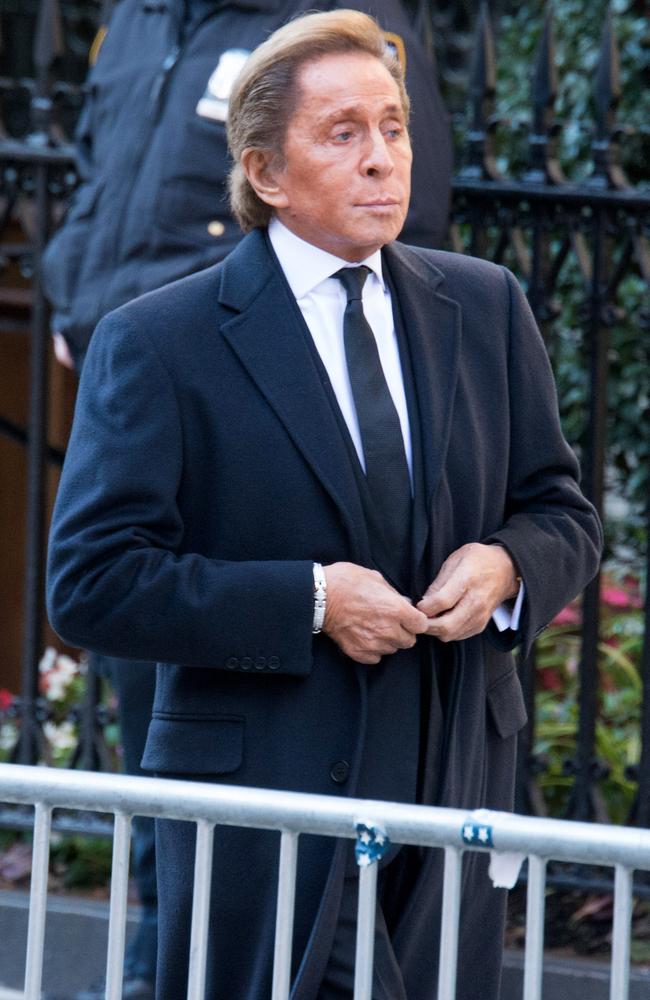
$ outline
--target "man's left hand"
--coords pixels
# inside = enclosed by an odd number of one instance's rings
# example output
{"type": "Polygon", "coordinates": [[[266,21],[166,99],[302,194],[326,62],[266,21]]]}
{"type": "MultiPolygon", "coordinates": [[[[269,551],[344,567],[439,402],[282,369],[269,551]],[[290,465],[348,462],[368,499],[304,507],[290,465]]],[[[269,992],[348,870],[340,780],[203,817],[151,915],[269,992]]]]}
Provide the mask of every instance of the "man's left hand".
{"type": "Polygon", "coordinates": [[[427,634],[437,638],[444,642],[466,639],[483,631],[496,608],[505,601],[516,597],[519,586],[515,566],[506,549],[496,544],[469,543],[453,552],[445,561],[436,577],[417,606],[430,619],[427,634]]]}

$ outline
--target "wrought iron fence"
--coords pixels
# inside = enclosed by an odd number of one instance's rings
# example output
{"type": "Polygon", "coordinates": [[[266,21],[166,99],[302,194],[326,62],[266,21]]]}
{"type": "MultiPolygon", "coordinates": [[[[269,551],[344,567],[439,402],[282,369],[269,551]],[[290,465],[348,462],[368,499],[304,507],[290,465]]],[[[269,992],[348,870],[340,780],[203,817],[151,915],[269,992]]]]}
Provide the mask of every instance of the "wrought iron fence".
{"type": "MultiPolygon", "coordinates": [[[[609,448],[607,416],[610,330],[620,312],[620,287],[630,274],[636,275],[647,295],[650,285],[650,190],[629,185],[621,166],[620,147],[625,131],[615,117],[620,93],[615,28],[611,15],[604,24],[598,68],[594,76],[594,107],[591,175],[577,184],[566,179],[558,163],[554,101],[557,88],[552,15],[550,7],[533,67],[527,169],[518,180],[499,173],[495,151],[495,44],[485,3],[477,17],[468,87],[469,98],[455,180],[450,239],[451,248],[510,264],[524,283],[533,309],[552,349],[557,302],[566,270],[570,266],[580,307],[580,334],[586,357],[589,415],[581,447],[586,491],[602,513],[609,448]]],[[[16,427],[0,412],[0,432],[25,443],[28,457],[28,499],[22,691],[10,710],[20,721],[20,734],[13,759],[26,764],[36,761],[41,751],[47,708],[39,695],[38,670],[43,634],[44,471],[48,462],[60,462],[62,456],[48,446],[46,421],[48,314],[39,279],[40,257],[49,233],[75,183],[74,154],[64,120],[79,98],[78,89],[52,81],[52,68],[64,45],[58,0],[41,0],[34,46],[35,80],[0,79],[0,272],[7,286],[12,270],[31,276],[31,378],[28,428],[16,427]],[[10,135],[7,110],[18,92],[30,95],[30,129],[21,139],[10,135]]],[[[573,786],[567,812],[572,819],[601,819],[597,792],[608,765],[596,755],[599,684],[600,581],[596,579],[584,593],[579,681],[579,716],[575,753],[564,764],[573,786]]],[[[650,599],[646,585],[644,638],[640,669],[643,692],[639,761],[629,776],[637,781],[637,795],[628,821],[650,827],[650,599]]],[[[519,811],[539,811],[541,805],[537,783],[545,762],[534,754],[536,653],[520,666],[531,723],[521,735],[517,797],[519,811]]],[[[82,723],[74,764],[94,768],[101,765],[101,732],[105,718],[97,708],[97,680],[89,681],[84,708],[75,710],[82,723]]],[[[636,317],[647,355],[650,351],[650,306],[647,299],[636,317]]]]}

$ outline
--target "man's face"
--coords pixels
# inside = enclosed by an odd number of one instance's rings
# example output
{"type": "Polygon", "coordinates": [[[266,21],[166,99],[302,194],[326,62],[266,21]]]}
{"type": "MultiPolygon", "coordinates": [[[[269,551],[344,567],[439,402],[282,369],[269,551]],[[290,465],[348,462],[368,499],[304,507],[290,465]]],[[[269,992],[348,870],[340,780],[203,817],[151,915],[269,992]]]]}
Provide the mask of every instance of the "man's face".
{"type": "Polygon", "coordinates": [[[406,217],[410,193],[411,148],[397,86],[387,69],[375,58],[362,52],[325,56],[304,66],[298,76],[298,107],[289,122],[284,148],[285,164],[273,174],[282,194],[274,209],[280,221],[301,238],[339,257],[352,262],[361,260],[398,235],[406,217]]]}

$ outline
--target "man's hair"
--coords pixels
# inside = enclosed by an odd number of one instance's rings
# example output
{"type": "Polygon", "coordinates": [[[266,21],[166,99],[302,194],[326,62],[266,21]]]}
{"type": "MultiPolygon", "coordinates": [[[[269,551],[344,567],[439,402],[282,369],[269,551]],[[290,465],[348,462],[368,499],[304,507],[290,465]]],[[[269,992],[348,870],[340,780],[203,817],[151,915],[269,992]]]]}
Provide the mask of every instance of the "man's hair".
{"type": "Polygon", "coordinates": [[[227,124],[228,145],[234,162],[229,179],[231,210],[244,231],[268,225],[273,212],[273,208],[260,199],[247,179],[240,162],[242,154],[248,147],[269,151],[280,166],[284,161],[283,150],[289,122],[299,102],[298,74],[304,65],[328,55],[351,53],[365,53],[378,59],[386,68],[396,83],[406,120],[409,112],[409,100],[405,87],[402,67],[388,46],[385,37],[376,21],[366,14],[351,9],[301,15],[276,31],[250,55],[235,83],[230,97],[227,124]]]}

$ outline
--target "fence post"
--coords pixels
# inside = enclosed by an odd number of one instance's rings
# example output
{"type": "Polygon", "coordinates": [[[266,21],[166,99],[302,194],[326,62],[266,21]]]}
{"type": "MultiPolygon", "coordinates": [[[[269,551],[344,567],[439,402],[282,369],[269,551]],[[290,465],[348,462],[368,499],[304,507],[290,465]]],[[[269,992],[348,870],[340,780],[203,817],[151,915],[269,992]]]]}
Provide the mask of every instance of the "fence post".
{"type": "Polygon", "coordinates": [[[277,903],[272,992],[272,1000],[288,1000],[290,991],[291,978],[292,936],[293,929],[298,839],[298,834],[284,830],[281,837],[281,846],[278,881],[278,898],[277,903]]]}
{"type": "MultiPolygon", "coordinates": [[[[592,261],[590,285],[588,330],[590,353],[590,400],[584,484],[585,492],[601,515],[603,510],[604,480],[607,424],[607,385],[610,318],[606,311],[607,269],[606,265],[608,210],[593,205],[591,231],[592,261]]],[[[577,819],[601,818],[593,784],[607,773],[605,767],[595,759],[595,746],[599,683],[598,650],[600,619],[600,573],[585,590],[583,601],[582,647],[580,667],[579,726],[576,756],[574,763],[575,781],[568,816],[577,819]]],[[[611,12],[609,10],[603,30],[600,58],[595,84],[596,126],[593,145],[594,167],[588,183],[597,188],[627,186],[624,174],[617,167],[614,137],[617,131],[614,118],[620,95],[618,56],[611,12]]]]}
{"type": "MultiPolygon", "coordinates": [[[[24,610],[24,638],[21,704],[21,727],[18,758],[21,763],[30,764],[38,759],[42,736],[39,722],[36,717],[36,703],[38,699],[38,666],[42,651],[43,589],[44,571],[47,397],[49,334],[49,313],[42,286],[41,262],[50,227],[49,165],[45,157],[34,162],[34,189],[36,225],[33,241],[33,291],[31,331],[29,431],[27,479],[26,556],[24,610]]],[[[41,0],[33,51],[37,75],[36,85],[31,107],[31,131],[27,141],[34,149],[44,150],[50,145],[51,109],[49,72],[52,62],[63,50],[63,35],[58,0],[41,0]]]]}
{"type": "Polygon", "coordinates": [[[40,1000],[42,978],[49,864],[49,853],[51,818],[51,808],[38,802],[35,807],[35,812],[28,931],[25,980],[24,1000],[40,1000]]]}
{"type": "Polygon", "coordinates": [[[444,851],[445,855],[439,960],[438,992],[437,1000],[454,1000],[456,993],[459,923],[460,916],[461,882],[463,851],[453,847],[445,847],[444,851]]]}
{"type": "Polygon", "coordinates": [[[204,1000],[208,947],[208,936],[212,877],[214,826],[201,819],[197,824],[192,916],[187,1000],[204,1000]]]}

